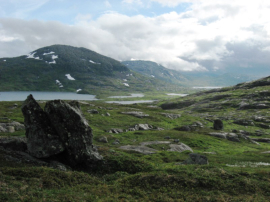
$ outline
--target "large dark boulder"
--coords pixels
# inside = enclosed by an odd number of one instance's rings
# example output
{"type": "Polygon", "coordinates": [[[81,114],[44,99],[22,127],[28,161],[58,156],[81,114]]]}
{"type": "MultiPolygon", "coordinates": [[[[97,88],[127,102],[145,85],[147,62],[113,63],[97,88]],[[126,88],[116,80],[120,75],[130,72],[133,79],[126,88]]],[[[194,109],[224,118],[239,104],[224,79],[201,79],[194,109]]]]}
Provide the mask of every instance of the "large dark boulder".
{"type": "Polygon", "coordinates": [[[213,128],[216,130],[222,130],[223,128],[223,124],[222,120],[218,119],[216,119],[215,121],[214,119],[213,128]]]}
{"type": "Polygon", "coordinates": [[[103,158],[95,150],[92,144],[93,135],[91,127],[88,124],[86,120],[83,116],[78,102],[74,101],[68,103],[61,100],[54,100],[46,103],[44,110],[49,116],[52,125],[56,130],[60,138],[64,145],[65,149],[67,153],[70,164],[74,166],[80,164],[88,164],[88,161],[91,165],[91,161],[100,160],[103,158]]]}
{"type": "Polygon", "coordinates": [[[22,112],[24,116],[24,123],[26,131],[27,143],[27,147],[30,154],[31,155],[38,158],[43,158],[51,156],[60,153],[64,151],[64,145],[55,129],[52,125],[47,113],[45,113],[36,101],[31,94],[30,94],[24,102],[22,106],[22,112]]]}
{"type": "Polygon", "coordinates": [[[68,103],[61,100],[55,100],[47,102],[43,111],[42,109],[35,100],[32,95],[29,95],[22,106],[22,111],[25,118],[24,124],[25,123],[27,142],[27,147],[31,155],[38,158],[55,158],[63,161],[73,167],[79,166],[88,167],[93,166],[93,162],[103,159],[102,158],[93,145],[92,142],[93,137],[92,130],[83,116],[78,102],[72,101],[68,103]]]}

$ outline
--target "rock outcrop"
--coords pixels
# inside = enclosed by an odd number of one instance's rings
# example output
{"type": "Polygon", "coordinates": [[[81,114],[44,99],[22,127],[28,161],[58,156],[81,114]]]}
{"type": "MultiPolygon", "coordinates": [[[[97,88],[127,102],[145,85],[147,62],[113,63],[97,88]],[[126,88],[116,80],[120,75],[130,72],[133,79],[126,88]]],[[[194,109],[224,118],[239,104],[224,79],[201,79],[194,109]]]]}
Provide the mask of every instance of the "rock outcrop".
{"type": "Polygon", "coordinates": [[[43,111],[42,109],[35,100],[32,95],[29,95],[22,106],[22,111],[25,118],[25,123],[27,142],[27,147],[31,155],[38,158],[46,158],[60,154],[63,159],[71,166],[81,166],[91,167],[92,163],[96,161],[103,159],[96,150],[92,143],[93,136],[92,131],[86,120],[82,115],[78,101],[72,101],[68,103],[61,100],[55,100],[47,102],[43,111]]]}
{"type": "Polygon", "coordinates": [[[223,124],[222,120],[218,119],[216,119],[215,121],[214,119],[213,128],[216,130],[222,130],[223,128],[223,124]]]}

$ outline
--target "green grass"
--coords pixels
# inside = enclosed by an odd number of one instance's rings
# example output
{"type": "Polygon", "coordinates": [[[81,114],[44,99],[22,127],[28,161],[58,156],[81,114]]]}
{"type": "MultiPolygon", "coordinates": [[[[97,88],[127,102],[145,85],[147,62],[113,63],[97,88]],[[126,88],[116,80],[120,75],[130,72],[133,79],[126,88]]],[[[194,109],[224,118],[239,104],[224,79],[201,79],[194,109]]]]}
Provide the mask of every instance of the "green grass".
{"type": "MultiPolygon", "coordinates": [[[[81,104],[81,108],[85,117],[94,131],[94,144],[99,146],[99,151],[105,161],[96,168],[88,172],[74,171],[65,172],[45,167],[38,167],[25,163],[15,163],[5,159],[6,152],[0,152],[0,201],[204,201],[270,201],[270,171],[269,166],[263,166],[253,167],[248,165],[240,167],[246,162],[269,162],[270,154],[261,154],[265,151],[270,151],[270,144],[264,143],[257,145],[241,138],[239,143],[213,137],[207,133],[214,132],[212,122],[205,120],[210,114],[211,118],[219,117],[229,117],[224,122],[224,132],[230,132],[234,129],[254,132],[259,129],[266,134],[261,137],[266,137],[270,130],[251,126],[246,127],[232,123],[234,119],[240,116],[249,117],[254,116],[254,110],[237,111],[231,106],[218,111],[207,111],[202,113],[189,108],[166,111],[159,108],[152,108],[147,104],[125,105],[109,104],[99,101],[94,101],[81,104]],[[194,152],[207,156],[210,165],[181,165],[180,163],[187,159],[190,151],[180,153],[166,151],[169,145],[165,144],[152,145],[148,146],[159,151],[154,154],[147,155],[119,149],[119,146],[128,145],[138,145],[142,142],[151,141],[167,141],[168,135],[171,139],[169,141],[176,139],[192,148],[194,152]],[[140,123],[145,123],[165,129],[161,131],[140,131],[111,134],[106,131],[112,128],[126,129],[140,123]],[[177,127],[191,124],[196,121],[203,123],[204,127],[196,131],[187,132],[174,130],[177,127]],[[142,111],[150,117],[139,118],[123,114],[124,111],[142,111]],[[181,117],[173,120],[165,117],[163,112],[181,114],[181,117]],[[97,140],[104,135],[110,143],[102,143],[97,140]],[[100,114],[91,114],[86,111],[90,109],[97,109],[100,114]],[[117,139],[121,142],[118,146],[111,144],[117,139]],[[111,116],[102,116],[109,112],[111,116]],[[233,168],[229,165],[240,165],[233,168]]],[[[20,108],[22,102],[0,102],[0,112],[1,122],[19,121],[23,124],[23,118],[20,108]],[[11,109],[14,103],[18,104],[17,108],[11,109]]],[[[1,136],[24,136],[24,130],[13,133],[1,133],[1,136]]],[[[146,95],[146,99],[157,97],[162,99],[164,95],[153,94],[146,95]]],[[[259,114],[267,115],[267,110],[260,110],[259,114]]],[[[234,97],[240,96],[241,92],[236,90],[234,97]]],[[[199,100],[205,98],[195,98],[199,100]]],[[[44,107],[44,103],[40,105],[44,107]]]]}

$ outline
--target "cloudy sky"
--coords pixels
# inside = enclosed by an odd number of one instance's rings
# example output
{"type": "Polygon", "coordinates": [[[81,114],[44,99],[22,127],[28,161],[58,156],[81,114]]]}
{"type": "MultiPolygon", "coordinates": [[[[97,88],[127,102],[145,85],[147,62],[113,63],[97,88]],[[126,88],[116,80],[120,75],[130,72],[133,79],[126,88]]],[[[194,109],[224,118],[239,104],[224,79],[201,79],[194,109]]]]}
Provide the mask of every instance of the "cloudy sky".
{"type": "Polygon", "coordinates": [[[137,59],[154,61],[163,65],[168,68],[186,71],[207,71],[234,72],[266,75],[270,73],[270,1],[266,0],[86,0],[0,0],[0,57],[11,57],[24,55],[38,48],[55,44],[62,44],[88,48],[102,54],[118,60],[124,60],[137,59]]]}

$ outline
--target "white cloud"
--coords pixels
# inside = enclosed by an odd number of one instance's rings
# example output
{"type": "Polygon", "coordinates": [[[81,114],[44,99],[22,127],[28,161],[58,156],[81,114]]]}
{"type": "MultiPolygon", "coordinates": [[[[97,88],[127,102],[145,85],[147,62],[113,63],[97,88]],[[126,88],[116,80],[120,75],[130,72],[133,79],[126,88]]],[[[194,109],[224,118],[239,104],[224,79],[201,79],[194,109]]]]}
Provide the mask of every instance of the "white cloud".
{"type": "MultiPolygon", "coordinates": [[[[230,0],[222,1],[211,0],[197,1],[170,1],[154,0],[165,6],[173,6],[183,2],[190,2],[192,4],[189,10],[180,13],[172,12],[153,17],[147,17],[140,15],[130,17],[114,12],[105,13],[100,17],[92,20],[91,15],[78,15],[76,19],[76,25],[71,26],[56,22],[29,21],[14,19],[0,19],[0,57],[11,56],[15,56],[19,54],[25,54],[38,48],[54,44],[64,44],[88,48],[100,53],[114,58],[118,60],[127,60],[134,58],[141,60],[150,60],[161,64],[169,68],[183,70],[203,70],[212,69],[216,70],[225,68],[226,64],[232,64],[246,66],[249,62],[245,57],[251,58],[263,54],[268,53],[270,45],[270,2],[261,0],[253,1],[230,0]]],[[[121,3],[129,4],[142,3],[140,0],[125,0],[121,3]]],[[[256,61],[258,65],[261,60],[266,64],[270,63],[267,58],[263,57],[256,61]]]]}

